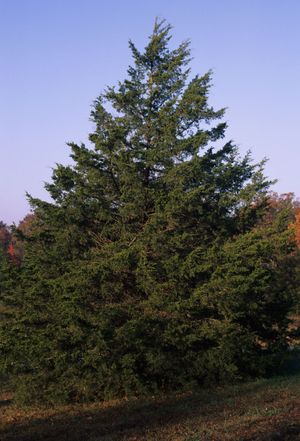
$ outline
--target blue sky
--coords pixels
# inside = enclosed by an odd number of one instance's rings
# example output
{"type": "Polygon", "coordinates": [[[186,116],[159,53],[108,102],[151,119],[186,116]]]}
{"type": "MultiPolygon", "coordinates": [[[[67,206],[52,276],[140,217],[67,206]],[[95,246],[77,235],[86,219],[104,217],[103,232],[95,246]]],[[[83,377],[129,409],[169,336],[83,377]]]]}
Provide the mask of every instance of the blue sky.
{"type": "Polygon", "coordinates": [[[143,48],[151,31],[155,17],[164,18],[173,25],[173,45],[190,38],[193,58],[192,74],[203,73],[212,68],[214,72],[211,102],[216,107],[228,107],[225,119],[229,122],[228,138],[234,139],[242,153],[250,149],[256,161],[268,156],[267,175],[280,181],[273,188],[279,192],[293,192],[299,196],[298,172],[300,160],[300,144],[298,134],[300,119],[300,58],[299,54],[300,32],[300,1],[296,0],[183,0],[142,2],[137,0],[118,1],[83,0],[0,0],[0,219],[8,223],[17,222],[29,211],[25,196],[26,190],[35,197],[48,198],[43,183],[50,180],[52,167],[58,162],[69,163],[67,141],[85,142],[92,128],[89,117],[92,102],[107,85],[112,85],[126,76],[126,70],[131,61],[127,39],[132,39],[139,48],[143,48]]]}

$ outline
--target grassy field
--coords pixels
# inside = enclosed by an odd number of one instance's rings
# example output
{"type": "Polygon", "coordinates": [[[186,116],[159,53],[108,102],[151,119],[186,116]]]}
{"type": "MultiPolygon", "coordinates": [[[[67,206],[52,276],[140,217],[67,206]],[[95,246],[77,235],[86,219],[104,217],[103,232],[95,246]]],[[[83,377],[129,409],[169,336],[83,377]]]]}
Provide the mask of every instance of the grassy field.
{"type": "Polygon", "coordinates": [[[283,376],[222,388],[148,399],[136,399],[81,405],[66,406],[57,408],[34,408],[20,409],[16,407],[8,394],[3,394],[0,403],[0,441],[7,441],[139,441],[143,440],[156,441],[189,441],[218,440],[251,441],[300,440],[300,350],[293,350],[287,368],[289,373],[283,376]]]}

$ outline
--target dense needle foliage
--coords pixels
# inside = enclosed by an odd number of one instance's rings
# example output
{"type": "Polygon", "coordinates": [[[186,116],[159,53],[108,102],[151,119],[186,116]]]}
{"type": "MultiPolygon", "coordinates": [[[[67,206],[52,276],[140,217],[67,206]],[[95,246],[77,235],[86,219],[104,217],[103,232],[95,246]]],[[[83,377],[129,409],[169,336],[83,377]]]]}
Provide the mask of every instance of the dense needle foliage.
{"type": "Polygon", "coordinates": [[[158,21],[143,53],[130,41],[133,60],[127,78],[116,87],[107,88],[95,102],[91,115],[96,128],[90,136],[90,146],[69,143],[73,166],[56,165],[51,183],[45,185],[52,198],[52,203],[30,198],[34,213],[31,230],[27,236],[20,281],[15,287],[13,305],[15,313],[2,327],[2,347],[5,369],[12,377],[19,397],[28,401],[41,400],[50,402],[104,398],[219,382],[265,373],[285,348],[288,312],[292,305],[294,282],[294,251],[288,217],[275,216],[270,223],[263,222],[268,208],[267,195],[270,184],[263,175],[263,164],[253,164],[249,155],[241,157],[232,141],[223,142],[227,123],[221,121],[225,110],[214,110],[208,103],[211,73],[192,78],[189,68],[190,54],[189,43],[185,42],[175,49],[170,48],[170,26],[158,21]]]}

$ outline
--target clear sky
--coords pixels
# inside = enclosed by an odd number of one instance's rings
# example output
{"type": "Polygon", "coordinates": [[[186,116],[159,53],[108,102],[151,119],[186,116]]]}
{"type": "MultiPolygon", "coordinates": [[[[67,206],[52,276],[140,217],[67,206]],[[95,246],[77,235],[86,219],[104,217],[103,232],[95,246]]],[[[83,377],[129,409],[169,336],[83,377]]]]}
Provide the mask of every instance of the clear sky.
{"type": "Polygon", "coordinates": [[[173,25],[174,45],[191,38],[193,59],[192,72],[201,74],[212,68],[214,73],[211,103],[218,107],[229,107],[225,117],[229,124],[228,137],[234,139],[243,153],[250,149],[256,161],[268,156],[267,175],[280,181],[273,188],[279,192],[293,192],[299,196],[298,171],[300,163],[300,145],[298,133],[300,126],[300,0],[124,0],[0,0],[0,219],[8,223],[17,222],[29,211],[25,196],[26,191],[37,197],[47,198],[43,183],[50,180],[51,170],[56,162],[67,163],[69,151],[65,143],[69,141],[85,142],[92,127],[89,118],[91,104],[105,86],[114,84],[126,76],[126,68],[131,61],[127,42],[130,37],[139,48],[143,48],[152,29],[155,17],[164,18],[173,25]]]}

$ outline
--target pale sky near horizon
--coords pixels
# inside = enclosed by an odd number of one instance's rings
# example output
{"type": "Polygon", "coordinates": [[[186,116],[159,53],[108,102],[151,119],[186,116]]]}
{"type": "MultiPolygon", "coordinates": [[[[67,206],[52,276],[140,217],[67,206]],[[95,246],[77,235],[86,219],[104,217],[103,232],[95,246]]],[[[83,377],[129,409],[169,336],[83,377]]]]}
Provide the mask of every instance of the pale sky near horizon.
{"type": "Polygon", "coordinates": [[[131,61],[127,40],[132,39],[140,49],[144,48],[156,17],[164,18],[173,25],[173,45],[177,45],[183,40],[190,38],[193,58],[192,74],[203,73],[210,69],[214,71],[211,103],[216,107],[228,107],[225,118],[229,125],[227,137],[234,140],[243,154],[250,149],[256,162],[267,156],[266,175],[279,180],[273,189],[281,193],[292,191],[299,197],[298,168],[300,161],[300,142],[297,134],[300,121],[300,53],[300,0],[184,0],[153,0],[149,2],[134,0],[104,2],[100,0],[0,0],[0,219],[9,224],[19,221],[29,210],[25,195],[26,191],[37,197],[48,198],[43,186],[45,181],[49,181],[55,163],[69,163],[67,141],[85,142],[92,128],[89,117],[92,102],[106,86],[115,84],[126,76],[126,70],[131,61]]]}

